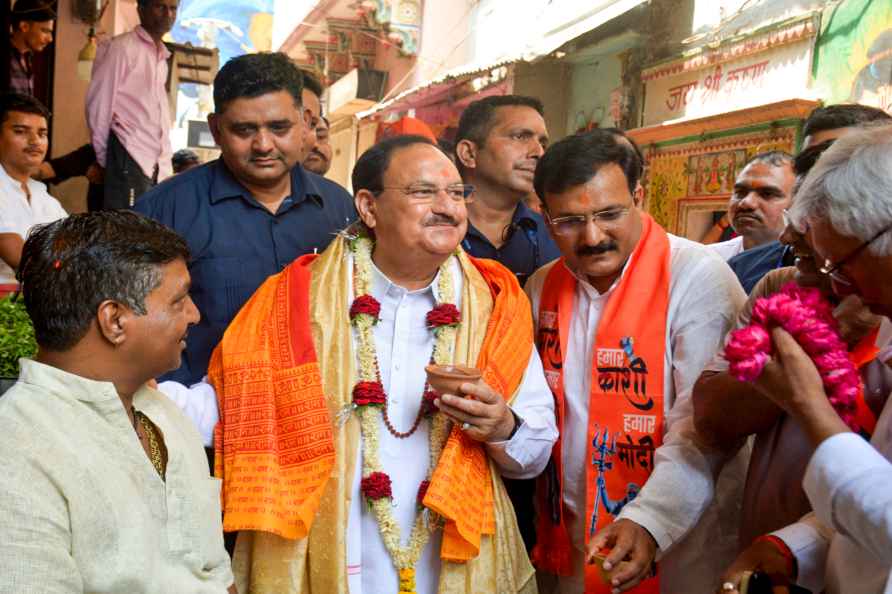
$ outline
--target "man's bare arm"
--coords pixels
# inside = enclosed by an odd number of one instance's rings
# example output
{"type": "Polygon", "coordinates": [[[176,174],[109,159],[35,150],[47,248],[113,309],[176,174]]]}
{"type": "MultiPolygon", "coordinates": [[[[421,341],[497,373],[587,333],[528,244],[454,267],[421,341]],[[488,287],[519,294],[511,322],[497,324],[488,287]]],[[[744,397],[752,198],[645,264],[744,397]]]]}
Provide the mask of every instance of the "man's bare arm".
{"type": "Polygon", "coordinates": [[[22,253],[24,242],[20,235],[13,233],[0,233],[0,258],[8,265],[14,269],[18,268],[22,253]]]}
{"type": "Polygon", "coordinates": [[[779,407],[759,392],[755,386],[738,381],[725,372],[703,371],[694,386],[692,396],[695,414],[694,418],[695,426],[699,435],[708,445],[723,450],[738,446],[741,440],[752,434],[766,430],[774,424],[783,412],[779,407]]]}

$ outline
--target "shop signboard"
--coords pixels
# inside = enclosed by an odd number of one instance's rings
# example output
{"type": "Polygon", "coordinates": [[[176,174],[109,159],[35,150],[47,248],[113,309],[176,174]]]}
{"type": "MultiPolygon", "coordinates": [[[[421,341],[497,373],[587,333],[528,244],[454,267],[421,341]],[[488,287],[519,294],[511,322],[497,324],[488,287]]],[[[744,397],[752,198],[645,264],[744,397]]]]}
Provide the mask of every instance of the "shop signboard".
{"type": "Polygon", "coordinates": [[[641,74],[645,84],[644,126],[706,117],[795,98],[807,97],[808,93],[814,43],[815,21],[810,18],[779,30],[761,34],[734,44],[649,68],[641,74]]]}

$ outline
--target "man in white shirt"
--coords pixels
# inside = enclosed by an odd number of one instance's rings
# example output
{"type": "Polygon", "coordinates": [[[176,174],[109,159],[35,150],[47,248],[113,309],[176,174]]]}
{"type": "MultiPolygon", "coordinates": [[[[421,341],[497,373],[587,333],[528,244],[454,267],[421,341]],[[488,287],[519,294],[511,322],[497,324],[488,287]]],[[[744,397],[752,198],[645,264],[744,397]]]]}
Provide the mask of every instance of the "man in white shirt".
{"type": "Polygon", "coordinates": [[[68,215],[55,198],[49,195],[45,185],[30,178],[39,168],[47,152],[48,140],[48,110],[36,99],[27,95],[9,93],[0,96],[0,285],[15,283],[15,270],[18,266],[23,243],[31,227],[37,224],[51,222],[68,215]]]}
{"type": "Polygon", "coordinates": [[[0,400],[0,594],[99,592],[233,594],[231,565],[223,544],[220,516],[220,481],[208,476],[207,462],[197,431],[175,405],[145,383],[179,364],[188,328],[198,321],[199,314],[189,295],[188,248],[182,238],[160,224],[130,212],[77,214],[38,228],[25,242],[19,273],[24,303],[33,324],[39,350],[34,360],[22,358],[20,379],[0,400]]]}
{"type": "Polygon", "coordinates": [[[677,528],[696,506],[687,475],[676,471],[675,462],[706,463],[691,439],[690,388],[718,346],[745,297],[735,277],[719,257],[703,245],[667,234],[642,210],[635,192],[641,167],[635,150],[604,130],[566,138],[548,149],[537,167],[535,185],[563,258],[540,269],[526,285],[537,321],[537,341],[556,404],[561,437],[541,481],[539,540],[533,554],[544,592],[592,594],[636,587],[633,592],[702,592],[712,587],[723,560],[733,556],[735,507],[742,475],[742,464],[731,465],[728,482],[719,487],[720,497],[699,528],[687,536],[677,528]],[[611,583],[604,582],[594,565],[586,564],[586,547],[598,541],[613,549],[605,566],[611,583]],[[657,578],[648,577],[656,549],[663,557],[657,578]]]}
{"type": "Polygon", "coordinates": [[[192,390],[216,397],[222,405],[216,435],[217,471],[223,478],[224,529],[239,531],[233,565],[240,591],[298,593],[415,591],[421,594],[440,592],[534,592],[537,585],[500,477],[529,478],[541,473],[557,436],[552,400],[533,344],[528,302],[511,272],[494,262],[470,259],[459,247],[467,226],[466,202],[472,195],[448,157],[425,137],[401,136],[382,141],[359,158],[353,173],[356,207],[363,221],[336,238],[322,254],[303,256],[262,285],[229,326],[209,365],[210,382],[192,390]],[[461,385],[462,396],[434,393],[426,380],[425,366],[430,362],[477,366],[483,371],[482,382],[461,385]]]}
{"type": "MultiPolygon", "coordinates": [[[[778,327],[771,332],[776,354],[757,381],[761,390],[798,422],[815,449],[807,466],[803,486],[815,513],[775,533],[786,543],[797,561],[786,568],[771,566],[776,580],[808,585],[812,590],[836,594],[887,594],[892,592],[892,498],[892,406],[887,399],[870,444],[850,430],[829,403],[821,377],[811,359],[789,334],[778,327]]],[[[793,224],[808,231],[816,253],[825,261],[822,271],[830,275],[834,291],[841,296],[856,293],[873,313],[887,317],[892,314],[892,222],[892,127],[886,126],[851,133],[836,141],[822,156],[801,187],[791,214],[793,224]]],[[[736,575],[721,591],[736,593],[736,575]]],[[[751,569],[762,569],[763,560],[753,556],[751,569]]],[[[889,364],[888,350],[880,354],[889,364]]]]}
{"type": "Polygon", "coordinates": [[[792,168],[792,155],[779,151],[772,151],[755,155],[744,167],[736,178],[732,195],[729,201],[728,214],[732,228],[740,235],[727,241],[709,245],[712,249],[718,252],[726,261],[744,251],[776,241],[784,229],[782,213],[790,204],[794,179],[792,168]]]}

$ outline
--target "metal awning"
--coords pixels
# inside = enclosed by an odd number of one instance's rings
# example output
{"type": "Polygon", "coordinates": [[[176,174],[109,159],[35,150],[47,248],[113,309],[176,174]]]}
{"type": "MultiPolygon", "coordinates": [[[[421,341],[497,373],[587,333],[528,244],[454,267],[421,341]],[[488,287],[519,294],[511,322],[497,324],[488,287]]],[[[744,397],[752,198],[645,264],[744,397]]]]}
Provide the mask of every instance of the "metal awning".
{"type": "Polygon", "coordinates": [[[531,61],[551,53],[570,41],[626,13],[647,0],[609,0],[607,1],[597,2],[595,7],[585,12],[574,19],[546,32],[541,38],[534,39],[521,54],[520,59],[531,61]]]}
{"type": "MultiPolygon", "coordinates": [[[[486,74],[514,63],[517,59],[507,59],[484,65],[472,64],[453,69],[432,80],[402,92],[390,99],[380,102],[369,109],[355,114],[360,120],[374,114],[397,106],[401,103],[410,101],[414,104],[421,96],[439,95],[443,91],[472,79],[486,74]]],[[[406,107],[413,107],[416,105],[407,105],[406,107]]]]}
{"type": "Polygon", "coordinates": [[[435,78],[403,92],[366,110],[355,114],[360,119],[414,100],[418,94],[439,94],[439,91],[467,81],[520,61],[532,62],[553,52],[570,41],[624,14],[647,0],[603,0],[591,8],[575,18],[559,25],[530,40],[523,48],[512,53],[486,62],[474,62],[454,68],[435,78]]]}

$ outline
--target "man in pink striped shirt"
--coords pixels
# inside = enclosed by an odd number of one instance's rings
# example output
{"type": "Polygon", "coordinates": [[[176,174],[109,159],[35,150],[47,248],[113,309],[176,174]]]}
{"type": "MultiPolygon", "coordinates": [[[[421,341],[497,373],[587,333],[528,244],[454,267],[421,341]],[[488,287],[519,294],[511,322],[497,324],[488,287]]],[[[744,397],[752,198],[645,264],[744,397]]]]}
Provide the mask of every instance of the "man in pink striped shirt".
{"type": "Polygon", "coordinates": [[[103,209],[131,208],[140,195],[171,174],[170,113],[166,88],[169,52],[161,39],[171,29],[176,18],[178,0],[137,0],[137,8],[141,24],[129,32],[115,37],[98,48],[86,102],[87,121],[91,132],[91,139],[99,165],[105,168],[105,185],[103,209]]]}

